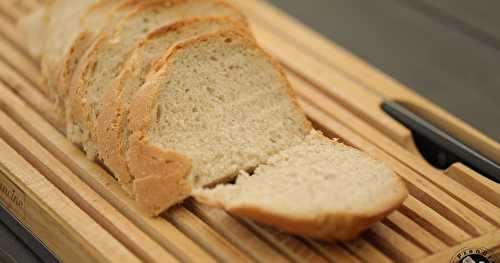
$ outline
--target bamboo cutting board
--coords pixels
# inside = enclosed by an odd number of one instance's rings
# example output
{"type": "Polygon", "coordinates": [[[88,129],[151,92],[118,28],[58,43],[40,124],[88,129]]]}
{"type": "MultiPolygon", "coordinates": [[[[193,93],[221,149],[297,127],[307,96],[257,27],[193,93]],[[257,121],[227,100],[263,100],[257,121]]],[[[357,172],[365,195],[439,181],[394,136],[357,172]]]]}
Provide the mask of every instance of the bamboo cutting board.
{"type": "Polygon", "coordinates": [[[37,61],[29,56],[24,47],[22,35],[15,28],[16,20],[40,4],[37,0],[1,0],[0,8],[0,182],[25,197],[16,197],[16,201],[25,200],[22,206],[3,195],[0,201],[61,259],[68,262],[135,262],[185,261],[190,262],[386,262],[420,261],[425,262],[449,262],[463,248],[486,248],[490,254],[500,252],[500,188],[462,164],[455,164],[446,171],[437,170],[426,163],[417,153],[409,131],[380,110],[379,106],[384,96],[406,101],[435,120],[446,124],[458,137],[491,156],[500,156],[498,144],[414,94],[393,80],[264,2],[243,0],[233,0],[248,15],[259,42],[281,61],[306,113],[316,126],[330,136],[339,137],[346,143],[358,148],[385,162],[406,181],[411,194],[402,207],[353,241],[329,244],[287,235],[249,221],[233,217],[220,210],[205,207],[191,200],[170,210],[158,219],[144,216],[103,167],[87,160],[81,151],[66,140],[53,114],[52,107],[40,85],[41,78],[37,61]],[[381,86],[389,86],[388,90],[376,90],[381,86]]]}

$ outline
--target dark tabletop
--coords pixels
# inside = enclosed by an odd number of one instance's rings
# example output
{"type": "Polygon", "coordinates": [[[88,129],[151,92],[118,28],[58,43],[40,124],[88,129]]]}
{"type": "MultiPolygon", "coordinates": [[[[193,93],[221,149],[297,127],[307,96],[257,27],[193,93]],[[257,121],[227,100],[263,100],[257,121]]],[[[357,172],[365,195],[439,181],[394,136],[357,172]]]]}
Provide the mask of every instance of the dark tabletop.
{"type": "MultiPolygon", "coordinates": [[[[268,0],[331,39],[348,50],[385,72],[443,108],[500,142],[500,14],[500,0],[376,0],[268,0]]],[[[34,254],[40,253],[41,248],[29,248],[0,222],[0,262],[40,262],[40,258],[34,254]]],[[[34,241],[24,240],[29,243],[34,241]]]]}
{"type": "Polygon", "coordinates": [[[19,262],[40,262],[36,255],[15,236],[4,224],[0,222],[0,262],[6,261],[6,263],[19,262]]]}

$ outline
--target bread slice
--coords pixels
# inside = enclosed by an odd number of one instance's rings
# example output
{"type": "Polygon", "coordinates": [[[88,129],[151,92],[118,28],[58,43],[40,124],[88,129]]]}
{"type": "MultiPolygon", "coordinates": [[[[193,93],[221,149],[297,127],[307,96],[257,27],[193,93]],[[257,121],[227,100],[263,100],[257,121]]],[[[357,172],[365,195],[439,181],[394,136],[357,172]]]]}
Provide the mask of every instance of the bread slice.
{"type": "Polygon", "coordinates": [[[114,28],[110,34],[103,33],[87,53],[83,61],[84,65],[81,71],[74,75],[72,90],[70,94],[71,121],[69,131],[70,138],[73,142],[81,143],[89,158],[95,158],[98,150],[95,137],[94,124],[102,108],[102,103],[101,99],[105,90],[111,86],[112,82],[120,73],[123,63],[133,50],[137,43],[141,40],[152,30],[169,23],[183,19],[198,16],[229,16],[241,21],[246,21],[241,13],[233,7],[221,1],[215,0],[163,0],[143,5],[125,18],[114,28]]]}
{"type": "Polygon", "coordinates": [[[101,0],[89,9],[82,19],[82,30],[74,40],[66,52],[60,68],[58,71],[58,78],[55,90],[55,94],[56,114],[62,119],[67,120],[71,117],[66,113],[67,104],[69,103],[68,98],[69,89],[73,75],[82,57],[96,39],[100,32],[109,30],[120,20],[135,9],[138,5],[143,4],[148,1],[142,0],[101,0]]]}
{"type": "Polygon", "coordinates": [[[397,208],[405,199],[408,193],[401,179],[392,173],[382,162],[374,160],[364,153],[325,137],[318,132],[312,132],[303,143],[289,148],[273,156],[264,164],[258,167],[251,176],[243,171],[238,177],[235,184],[219,185],[212,189],[195,190],[194,196],[200,202],[214,206],[221,207],[235,215],[252,219],[258,222],[275,226],[284,231],[303,236],[326,240],[349,240],[397,208]]]}
{"type": "Polygon", "coordinates": [[[156,215],[190,195],[192,189],[230,180],[241,170],[249,171],[278,152],[302,141],[312,128],[297,104],[289,84],[280,66],[258,46],[252,38],[236,31],[223,31],[201,36],[175,45],[154,69],[154,73],[136,94],[129,107],[129,128],[131,132],[127,154],[129,168],[134,180],[134,192],[137,202],[147,214],[156,215]]]}
{"type": "Polygon", "coordinates": [[[150,33],[137,47],[124,65],[120,74],[114,82],[111,88],[106,91],[103,104],[102,111],[97,119],[96,128],[96,135],[99,148],[99,156],[103,159],[104,163],[108,166],[120,183],[127,184],[131,182],[131,177],[128,171],[125,154],[127,147],[127,141],[129,132],[127,126],[128,105],[135,93],[144,83],[147,75],[153,62],[165,54],[168,48],[180,41],[186,40],[197,36],[203,34],[231,28],[243,30],[247,30],[244,25],[227,17],[197,17],[176,22],[158,29],[150,33]]]}

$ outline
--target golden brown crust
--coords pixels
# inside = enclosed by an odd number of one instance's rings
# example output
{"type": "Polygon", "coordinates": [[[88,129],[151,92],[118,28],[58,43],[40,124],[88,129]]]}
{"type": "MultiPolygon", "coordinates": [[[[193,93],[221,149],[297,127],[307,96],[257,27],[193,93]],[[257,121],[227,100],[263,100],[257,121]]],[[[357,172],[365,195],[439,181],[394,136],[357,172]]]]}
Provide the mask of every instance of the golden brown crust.
{"type": "Polygon", "coordinates": [[[66,106],[63,100],[68,96],[69,88],[71,83],[71,79],[74,71],[82,56],[85,51],[85,47],[88,46],[91,39],[91,34],[87,31],[82,31],[77,37],[74,41],[66,54],[63,62],[61,71],[60,71],[56,87],[56,95],[57,97],[55,102],[58,109],[56,113],[61,118],[65,118],[66,106]]]}
{"type": "Polygon", "coordinates": [[[87,92],[86,87],[88,83],[82,77],[91,73],[95,68],[97,62],[96,59],[96,55],[99,51],[100,48],[102,48],[108,39],[108,34],[104,32],[98,38],[93,45],[89,50],[85,56],[80,68],[75,72],[74,78],[71,85],[70,103],[71,107],[71,115],[73,120],[81,123],[85,123],[87,119],[87,113],[90,112],[88,108],[86,103],[84,103],[87,92]]]}
{"type": "Polygon", "coordinates": [[[225,204],[224,201],[212,199],[203,194],[195,194],[196,201],[212,206],[222,208],[234,215],[251,219],[257,222],[273,226],[289,233],[312,238],[330,241],[337,240],[350,240],[356,237],[363,231],[389,214],[399,207],[407,197],[408,193],[401,179],[397,176],[399,186],[401,190],[399,194],[379,207],[375,207],[363,213],[352,213],[346,212],[315,214],[297,214],[293,215],[289,214],[284,215],[275,211],[269,210],[250,204],[225,204]]]}
{"type": "MultiPolygon", "coordinates": [[[[110,168],[121,183],[129,183],[132,179],[128,167],[125,155],[128,146],[124,144],[123,139],[125,135],[127,112],[123,90],[125,78],[132,74],[131,69],[128,65],[135,62],[133,55],[126,63],[119,76],[114,82],[112,88],[108,89],[103,98],[104,105],[96,123],[96,136],[99,148],[99,155],[110,168]]],[[[223,20],[234,24],[234,28],[239,28],[246,30],[242,24],[227,17],[197,17],[191,19],[183,20],[161,27],[150,33],[137,45],[140,47],[153,40],[171,32],[174,32],[186,26],[202,21],[214,21],[223,20]]]]}
{"type": "MultiPolygon", "coordinates": [[[[122,86],[119,81],[110,89],[106,93],[103,99],[104,101],[103,110],[97,119],[96,130],[97,140],[99,148],[99,154],[108,167],[112,170],[120,183],[128,183],[132,180],[126,159],[126,145],[124,145],[122,141],[124,136],[124,127],[127,116],[127,110],[123,104],[121,97],[122,95],[120,87],[122,86]]],[[[120,74],[127,74],[127,68],[120,74]]]]}
{"type": "Polygon", "coordinates": [[[158,215],[163,211],[176,203],[181,201],[191,194],[191,187],[188,181],[187,177],[190,173],[192,165],[189,158],[173,151],[163,150],[151,144],[147,136],[151,120],[151,115],[155,106],[158,92],[156,87],[142,88],[131,103],[130,107],[129,122],[132,133],[129,139],[129,147],[127,154],[130,171],[135,178],[133,186],[133,191],[139,206],[149,215],[158,215]]]}
{"type": "Polygon", "coordinates": [[[273,226],[285,232],[301,236],[328,241],[341,240],[350,240],[356,237],[365,229],[385,216],[394,209],[391,209],[380,214],[369,216],[365,215],[339,214],[322,215],[314,218],[296,218],[275,214],[271,211],[262,211],[259,207],[247,206],[239,206],[235,207],[230,207],[226,208],[228,212],[234,215],[251,219],[257,222],[273,226]]]}

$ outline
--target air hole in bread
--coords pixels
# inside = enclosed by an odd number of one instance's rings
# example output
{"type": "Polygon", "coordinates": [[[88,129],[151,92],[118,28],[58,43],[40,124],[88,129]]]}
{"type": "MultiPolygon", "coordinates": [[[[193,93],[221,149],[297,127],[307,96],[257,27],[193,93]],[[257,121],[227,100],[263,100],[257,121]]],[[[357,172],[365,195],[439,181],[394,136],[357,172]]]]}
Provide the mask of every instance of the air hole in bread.
{"type": "Polygon", "coordinates": [[[161,119],[162,112],[161,107],[162,106],[157,106],[156,109],[156,122],[158,123],[161,119]]]}

